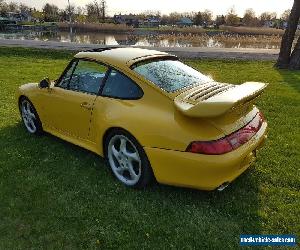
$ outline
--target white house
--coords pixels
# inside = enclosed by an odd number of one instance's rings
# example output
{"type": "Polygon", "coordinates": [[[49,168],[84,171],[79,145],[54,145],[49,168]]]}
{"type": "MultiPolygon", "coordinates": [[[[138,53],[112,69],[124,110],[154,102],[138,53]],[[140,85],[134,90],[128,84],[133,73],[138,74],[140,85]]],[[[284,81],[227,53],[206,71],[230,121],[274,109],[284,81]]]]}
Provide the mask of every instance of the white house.
{"type": "Polygon", "coordinates": [[[264,26],[265,27],[271,28],[274,27],[275,23],[274,21],[270,20],[269,21],[265,21],[264,26]]]}

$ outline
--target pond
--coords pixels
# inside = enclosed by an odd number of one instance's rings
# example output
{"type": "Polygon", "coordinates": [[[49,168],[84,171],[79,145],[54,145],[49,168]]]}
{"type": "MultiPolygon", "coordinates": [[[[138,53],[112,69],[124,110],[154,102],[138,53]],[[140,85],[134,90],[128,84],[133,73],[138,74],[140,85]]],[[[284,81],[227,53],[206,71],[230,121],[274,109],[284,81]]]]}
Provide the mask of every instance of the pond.
{"type": "Polygon", "coordinates": [[[90,44],[113,45],[147,46],[152,47],[201,47],[236,48],[246,48],[269,49],[276,49],[280,48],[281,37],[278,35],[245,35],[222,33],[223,32],[212,34],[158,34],[137,34],[133,33],[123,34],[111,34],[95,32],[64,32],[60,31],[56,32],[32,31],[25,31],[21,32],[10,32],[0,33],[0,38],[11,39],[23,39],[49,41],[70,42],[90,44]]]}

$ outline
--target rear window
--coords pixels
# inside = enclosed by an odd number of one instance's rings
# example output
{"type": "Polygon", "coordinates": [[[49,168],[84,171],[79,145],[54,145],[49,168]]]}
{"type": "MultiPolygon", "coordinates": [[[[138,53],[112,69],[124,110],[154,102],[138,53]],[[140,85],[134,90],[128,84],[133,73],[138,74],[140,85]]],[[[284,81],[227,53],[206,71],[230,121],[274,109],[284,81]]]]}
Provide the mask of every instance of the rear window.
{"type": "Polygon", "coordinates": [[[211,79],[203,74],[188,66],[179,61],[171,60],[157,60],[155,61],[147,61],[140,63],[134,65],[132,69],[136,72],[162,89],[168,92],[174,92],[179,90],[185,88],[195,85],[200,85],[211,81],[211,79]]]}

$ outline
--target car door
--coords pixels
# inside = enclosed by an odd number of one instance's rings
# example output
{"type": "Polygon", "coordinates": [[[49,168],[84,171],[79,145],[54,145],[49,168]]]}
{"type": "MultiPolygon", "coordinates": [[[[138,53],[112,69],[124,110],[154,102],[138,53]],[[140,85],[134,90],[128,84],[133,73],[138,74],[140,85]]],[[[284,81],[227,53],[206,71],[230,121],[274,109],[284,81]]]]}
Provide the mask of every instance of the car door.
{"type": "Polygon", "coordinates": [[[53,87],[49,91],[46,109],[46,122],[48,126],[68,136],[81,139],[88,140],[89,135],[90,123],[91,117],[93,113],[93,106],[101,85],[108,69],[107,67],[94,61],[84,60],[74,60],[69,66],[63,75],[53,87]]]}

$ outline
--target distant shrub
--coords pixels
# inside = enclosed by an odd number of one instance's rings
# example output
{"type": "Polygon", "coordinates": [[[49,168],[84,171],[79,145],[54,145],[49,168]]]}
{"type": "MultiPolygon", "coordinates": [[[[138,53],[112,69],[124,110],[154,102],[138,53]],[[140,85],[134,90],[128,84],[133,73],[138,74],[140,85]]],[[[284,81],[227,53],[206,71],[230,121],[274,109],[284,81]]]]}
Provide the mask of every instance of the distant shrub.
{"type": "Polygon", "coordinates": [[[283,35],[284,31],[284,30],[274,28],[260,27],[246,27],[242,26],[238,27],[221,25],[220,28],[221,29],[225,31],[241,34],[261,35],[283,35]]]}
{"type": "Polygon", "coordinates": [[[201,27],[197,27],[193,26],[189,27],[187,25],[187,27],[169,26],[161,26],[159,29],[160,32],[167,33],[188,33],[195,34],[204,33],[207,31],[201,27]]]}

